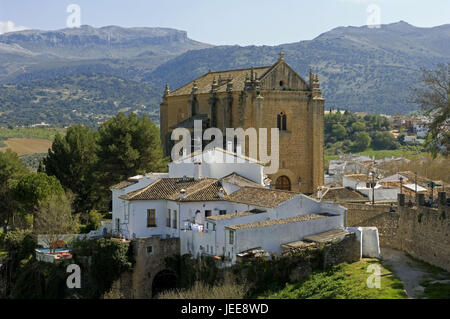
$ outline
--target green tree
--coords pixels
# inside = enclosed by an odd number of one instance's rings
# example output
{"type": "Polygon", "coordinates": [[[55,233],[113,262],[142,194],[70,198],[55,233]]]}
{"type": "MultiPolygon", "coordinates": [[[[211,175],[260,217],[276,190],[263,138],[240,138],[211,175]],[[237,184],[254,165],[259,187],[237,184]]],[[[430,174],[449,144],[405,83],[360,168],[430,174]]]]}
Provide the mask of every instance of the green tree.
{"type": "Polygon", "coordinates": [[[20,202],[21,217],[24,219],[23,227],[32,226],[28,224],[33,223],[33,218],[36,214],[39,202],[46,200],[52,196],[61,196],[65,195],[64,190],[57,178],[53,176],[49,176],[44,173],[30,173],[22,176],[12,190],[14,199],[20,202]]]}
{"type": "Polygon", "coordinates": [[[29,172],[22,163],[16,153],[13,152],[8,149],[4,152],[0,152],[0,226],[3,228],[5,235],[8,231],[8,226],[10,226],[13,220],[14,214],[18,206],[18,202],[15,201],[12,191],[12,187],[16,184],[20,177],[29,172]]]}
{"type": "Polygon", "coordinates": [[[354,141],[351,146],[353,152],[361,152],[367,149],[369,146],[371,142],[371,139],[368,133],[364,132],[356,132],[355,135],[354,141]]]}
{"type": "Polygon", "coordinates": [[[421,86],[413,91],[413,102],[419,105],[430,120],[429,127],[431,138],[427,139],[426,146],[435,157],[439,153],[448,156],[450,149],[450,102],[449,98],[450,86],[450,63],[439,64],[436,70],[430,70],[422,69],[422,80],[421,86]]]}
{"type": "Polygon", "coordinates": [[[332,133],[336,138],[338,141],[341,140],[345,139],[346,135],[347,137],[347,132],[344,126],[343,125],[338,123],[339,124],[334,124],[332,127],[332,133]]]}
{"type": "Polygon", "coordinates": [[[99,131],[99,150],[98,154],[99,162],[98,169],[101,174],[102,187],[108,189],[111,185],[129,177],[147,172],[165,171],[167,168],[167,161],[163,156],[162,147],[161,147],[159,130],[148,117],[144,115],[139,117],[132,113],[128,116],[120,112],[117,116],[109,120],[100,126],[99,131]]]}
{"type": "Polygon", "coordinates": [[[351,128],[352,126],[352,131],[355,132],[363,131],[366,127],[365,123],[360,121],[354,121],[356,122],[352,123],[351,128]]]}
{"type": "Polygon", "coordinates": [[[43,237],[46,244],[51,248],[51,244],[56,242],[62,239],[61,235],[74,233],[78,231],[78,224],[72,213],[71,201],[64,195],[53,196],[38,203],[37,212],[34,225],[34,233],[41,235],[46,235],[43,237]]]}
{"type": "Polygon", "coordinates": [[[57,135],[47,156],[43,161],[46,173],[51,176],[55,176],[61,183],[64,188],[69,190],[75,195],[74,204],[75,211],[82,213],[86,213],[95,207],[98,200],[98,193],[96,190],[94,171],[98,160],[97,156],[98,148],[97,140],[98,134],[89,128],[81,125],[76,125],[69,127],[65,136],[57,135]]]}
{"type": "Polygon", "coordinates": [[[397,149],[399,147],[399,143],[395,140],[395,138],[392,133],[388,132],[389,131],[386,131],[382,132],[377,132],[373,135],[372,142],[372,148],[378,150],[386,149],[389,150],[397,149]]]}

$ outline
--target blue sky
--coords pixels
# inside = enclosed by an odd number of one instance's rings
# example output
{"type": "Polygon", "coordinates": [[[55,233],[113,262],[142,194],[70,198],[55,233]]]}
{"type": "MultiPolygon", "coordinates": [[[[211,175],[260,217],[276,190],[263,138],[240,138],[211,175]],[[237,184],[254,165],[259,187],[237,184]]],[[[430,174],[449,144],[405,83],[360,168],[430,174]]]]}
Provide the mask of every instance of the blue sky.
{"type": "Polygon", "coordinates": [[[380,24],[386,24],[403,20],[416,26],[427,27],[450,23],[450,0],[293,0],[155,0],[0,0],[0,33],[24,27],[36,29],[58,29],[66,27],[66,20],[69,15],[66,11],[68,5],[74,3],[81,7],[81,23],[94,26],[117,25],[127,27],[137,26],[156,27],[169,27],[187,31],[190,38],[211,44],[272,45],[312,39],[322,33],[339,26],[358,26],[365,25],[370,14],[366,11],[370,4],[375,4],[380,8],[380,24]]]}

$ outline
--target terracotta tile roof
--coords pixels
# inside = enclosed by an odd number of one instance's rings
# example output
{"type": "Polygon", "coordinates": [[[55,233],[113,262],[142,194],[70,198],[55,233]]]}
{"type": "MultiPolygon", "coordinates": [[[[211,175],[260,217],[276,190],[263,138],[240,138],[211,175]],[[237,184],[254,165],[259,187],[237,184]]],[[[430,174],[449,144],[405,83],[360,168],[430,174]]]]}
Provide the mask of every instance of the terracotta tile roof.
{"type": "Polygon", "coordinates": [[[311,214],[309,215],[304,215],[281,219],[271,220],[260,221],[246,224],[226,226],[226,228],[233,229],[233,230],[253,228],[257,228],[266,227],[274,225],[286,224],[291,223],[301,222],[322,218],[326,218],[325,216],[316,214],[311,214]]]}
{"type": "MultiPolygon", "coordinates": [[[[148,186],[121,196],[120,199],[131,200],[159,200],[164,199],[168,200],[193,201],[203,201],[222,200],[219,196],[219,190],[221,187],[219,180],[208,178],[204,178],[196,181],[192,178],[162,178],[148,186]],[[180,192],[182,189],[186,190],[186,196],[184,199],[180,199],[180,192]]],[[[226,196],[225,189],[224,192],[226,196]]]]}
{"type": "Polygon", "coordinates": [[[232,174],[226,176],[222,178],[223,181],[228,183],[242,187],[248,186],[255,187],[263,187],[263,186],[244,177],[236,173],[232,173],[232,174]]]}
{"type": "Polygon", "coordinates": [[[241,217],[252,215],[254,214],[254,213],[246,211],[247,212],[240,212],[228,214],[222,215],[213,216],[207,217],[207,219],[215,221],[231,219],[241,217]]]}
{"type": "Polygon", "coordinates": [[[112,186],[111,189],[123,189],[127,187],[137,183],[137,181],[133,181],[125,180],[126,181],[121,181],[121,182],[117,184],[112,186]]]}
{"type": "MultiPolygon", "coordinates": [[[[250,76],[251,68],[246,69],[241,69],[212,72],[207,73],[181,87],[171,92],[169,96],[186,95],[190,95],[192,90],[193,84],[195,82],[198,88],[197,94],[210,93],[212,83],[215,78],[218,83],[218,92],[225,92],[228,78],[231,78],[233,83],[233,91],[240,91],[244,89],[246,76],[250,76]],[[219,76],[222,81],[219,84],[219,76]]],[[[272,66],[266,66],[264,67],[254,67],[253,69],[256,74],[258,79],[261,79],[264,74],[272,68],[272,66]]]]}
{"type": "Polygon", "coordinates": [[[349,189],[345,187],[336,187],[334,188],[328,188],[323,195],[321,199],[330,200],[355,199],[367,199],[368,197],[354,190],[349,189]]]}
{"type": "Polygon", "coordinates": [[[245,186],[230,195],[224,197],[226,200],[245,204],[271,208],[276,207],[283,202],[288,200],[298,195],[299,193],[292,192],[288,191],[277,190],[273,190],[260,187],[251,187],[245,186]]]}
{"type": "Polygon", "coordinates": [[[349,175],[345,175],[345,177],[353,179],[359,182],[365,182],[370,180],[369,176],[365,174],[351,174],[349,175]]]}

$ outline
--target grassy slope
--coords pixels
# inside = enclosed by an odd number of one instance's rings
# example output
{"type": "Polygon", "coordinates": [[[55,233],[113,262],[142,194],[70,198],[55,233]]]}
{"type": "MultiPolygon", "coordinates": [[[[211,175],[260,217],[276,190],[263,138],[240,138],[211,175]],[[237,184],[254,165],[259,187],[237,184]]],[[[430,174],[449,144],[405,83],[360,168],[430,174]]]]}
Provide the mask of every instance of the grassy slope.
{"type": "Polygon", "coordinates": [[[346,263],[335,266],[329,270],[324,272],[316,272],[299,282],[292,284],[287,284],[283,290],[269,292],[259,297],[264,298],[291,299],[405,299],[406,295],[401,281],[392,275],[390,271],[383,267],[377,259],[365,259],[348,265],[346,263]],[[381,289],[374,288],[368,289],[366,282],[371,273],[367,272],[367,267],[372,264],[380,265],[382,274],[381,279],[381,289]]]}

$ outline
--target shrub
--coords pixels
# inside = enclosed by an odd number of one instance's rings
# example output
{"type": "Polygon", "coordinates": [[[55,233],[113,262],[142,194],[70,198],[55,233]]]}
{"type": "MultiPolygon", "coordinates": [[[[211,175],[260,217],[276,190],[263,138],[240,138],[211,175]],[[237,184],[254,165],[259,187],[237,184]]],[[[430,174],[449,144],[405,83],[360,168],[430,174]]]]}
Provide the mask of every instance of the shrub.
{"type": "Polygon", "coordinates": [[[34,255],[37,243],[36,237],[28,230],[16,230],[10,231],[4,236],[4,246],[10,256],[18,261],[27,258],[31,255],[34,255]]]}
{"type": "Polygon", "coordinates": [[[89,274],[89,284],[83,292],[83,295],[88,298],[100,298],[111,289],[113,282],[119,278],[123,272],[131,270],[134,261],[132,257],[132,247],[129,242],[121,242],[103,238],[101,239],[77,240],[72,242],[73,254],[76,261],[83,265],[80,257],[90,257],[91,262],[85,265],[85,269],[89,274]]]}
{"type": "Polygon", "coordinates": [[[100,227],[103,216],[102,214],[95,210],[93,210],[89,212],[88,217],[87,226],[86,224],[85,232],[90,232],[88,231],[96,230],[100,227]]]}
{"type": "Polygon", "coordinates": [[[224,283],[219,285],[211,286],[205,284],[197,281],[191,288],[187,289],[177,290],[164,292],[159,295],[157,299],[243,299],[246,294],[246,289],[245,285],[235,283],[231,282],[224,283]]]}

